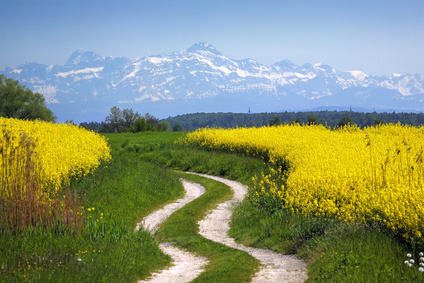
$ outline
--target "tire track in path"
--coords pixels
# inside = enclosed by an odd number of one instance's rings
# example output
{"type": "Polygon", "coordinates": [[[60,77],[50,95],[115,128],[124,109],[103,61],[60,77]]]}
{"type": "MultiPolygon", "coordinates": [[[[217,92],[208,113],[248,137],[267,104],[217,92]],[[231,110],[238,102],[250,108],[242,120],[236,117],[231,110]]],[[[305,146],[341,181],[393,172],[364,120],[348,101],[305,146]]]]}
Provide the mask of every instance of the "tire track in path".
{"type": "MultiPolygon", "coordinates": [[[[159,245],[161,250],[172,258],[174,264],[169,269],[163,270],[155,273],[149,278],[143,281],[139,281],[139,283],[143,282],[158,283],[168,282],[177,283],[183,283],[192,281],[204,271],[203,267],[207,264],[207,258],[196,256],[188,252],[173,246],[169,243],[163,243],[159,245]]],[[[188,182],[182,179],[182,183],[186,192],[185,197],[167,205],[161,209],[155,211],[143,219],[135,228],[136,231],[142,227],[151,233],[153,233],[158,229],[159,225],[167,219],[172,213],[181,208],[186,204],[201,196],[205,191],[204,187],[198,184],[188,182]]]]}
{"type": "Polygon", "coordinates": [[[261,261],[262,267],[258,273],[254,277],[252,282],[277,282],[281,283],[286,282],[304,282],[307,278],[306,268],[306,263],[292,255],[284,255],[268,250],[247,247],[240,244],[236,243],[234,239],[228,236],[229,224],[234,207],[247,196],[247,188],[241,183],[218,177],[203,174],[187,172],[188,173],[212,179],[224,183],[234,191],[234,195],[232,199],[218,205],[218,207],[210,212],[203,220],[199,221],[199,234],[210,240],[221,243],[230,247],[245,251],[261,261]]]}

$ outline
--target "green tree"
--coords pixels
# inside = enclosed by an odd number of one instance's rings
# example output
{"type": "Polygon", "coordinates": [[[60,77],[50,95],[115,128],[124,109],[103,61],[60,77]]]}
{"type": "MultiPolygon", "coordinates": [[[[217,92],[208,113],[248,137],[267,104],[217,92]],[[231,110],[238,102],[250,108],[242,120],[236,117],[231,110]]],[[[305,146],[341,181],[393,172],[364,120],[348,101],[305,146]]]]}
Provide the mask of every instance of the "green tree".
{"type": "Polygon", "coordinates": [[[158,119],[152,115],[148,113],[146,113],[144,117],[144,118],[148,125],[147,130],[150,131],[155,131],[157,130],[158,122],[159,124],[159,119],[158,119]]]}
{"type": "Polygon", "coordinates": [[[122,111],[117,107],[115,106],[111,108],[111,113],[107,116],[105,120],[110,124],[110,127],[112,131],[118,133],[123,131],[123,126],[124,120],[123,115],[123,111],[122,111]]]}
{"type": "Polygon", "coordinates": [[[181,123],[176,123],[173,127],[173,131],[184,131],[184,129],[181,123]]]}
{"type": "Polygon", "coordinates": [[[171,131],[171,127],[169,123],[165,121],[162,121],[157,124],[157,131],[162,132],[167,132],[171,131]]]}
{"type": "Polygon", "coordinates": [[[342,127],[348,125],[352,123],[352,121],[351,117],[346,115],[346,116],[343,117],[338,124],[338,127],[342,127]]]}
{"type": "Polygon", "coordinates": [[[291,119],[292,120],[288,123],[292,125],[296,124],[300,124],[302,123],[302,119],[299,117],[291,119]]]}
{"type": "Polygon", "coordinates": [[[306,124],[309,125],[315,125],[319,124],[318,119],[319,118],[315,115],[311,114],[307,116],[307,120],[306,124]]]}
{"type": "Polygon", "coordinates": [[[56,118],[51,110],[46,107],[44,97],[38,93],[34,93],[30,90],[19,84],[19,82],[10,78],[6,78],[4,75],[0,75],[0,116],[3,117],[33,120],[37,119],[54,122],[56,118]]]}
{"type": "Polygon", "coordinates": [[[269,126],[277,126],[282,124],[282,122],[279,116],[276,116],[269,121],[269,126]]]}
{"type": "Polygon", "coordinates": [[[374,121],[374,125],[381,125],[385,123],[385,120],[382,118],[376,118],[374,121]]]}
{"type": "Polygon", "coordinates": [[[144,132],[148,130],[148,125],[144,117],[138,117],[134,124],[135,126],[135,132],[144,132]]]}
{"type": "Polygon", "coordinates": [[[133,131],[134,125],[136,121],[140,116],[137,112],[133,113],[135,112],[131,109],[124,109],[122,112],[123,125],[127,131],[133,131]]]}

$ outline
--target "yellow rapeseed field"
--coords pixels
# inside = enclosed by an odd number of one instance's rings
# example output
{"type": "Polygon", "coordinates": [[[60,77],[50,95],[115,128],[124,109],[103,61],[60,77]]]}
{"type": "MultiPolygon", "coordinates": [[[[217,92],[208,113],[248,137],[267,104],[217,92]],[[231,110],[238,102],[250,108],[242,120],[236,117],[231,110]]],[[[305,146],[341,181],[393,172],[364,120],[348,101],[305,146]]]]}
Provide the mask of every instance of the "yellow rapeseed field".
{"type": "Polygon", "coordinates": [[[333,217],[347,221],[361,221],[381,224],[402,235],[409,240],[413,237],[423,242],[424,223],[424,127],[419,128],[392,124],[361,129],[355,126],[349,126],[335,130],[330,129],[322,125],[304,126],[296,124],[273,127],[226,129],[204,129],[188,134],[185,141],[189,144],[194,144],[211,149],[229,151],[264,158],[272,164],[280,166],[285,160],[290,162],[289,172],[277,172],[281,178],[287,178],[285,186],[277,185],[271,175],[255,179],[256,185],[263,188],[250,197],[266,195],[278,200],[287,208],[306,214],[311,214],[324,217],[333,217]]]}
{"type": "Polygon", "coordinates": [[[92,132],[71,124],[56,124],[48,122],[17,120],[19,119],[0,118],[0,164],[1,180],[3,185],[13,182],[17,182],[24,177],[18,174],[29,174],[28,171],[23,170],[21,166],[27,166],[28,164],[25,159],[31,158],[31,166],[35,166],[36,171],[31,174],[38,174],[37,180],[41,181],[43,189],[49,188],[56,190],[69,182],[69,178],[74,175],[87,174],[91,170],[99,166],[101,161],[110,159],[110,149],[104,137],[92,132]]]}

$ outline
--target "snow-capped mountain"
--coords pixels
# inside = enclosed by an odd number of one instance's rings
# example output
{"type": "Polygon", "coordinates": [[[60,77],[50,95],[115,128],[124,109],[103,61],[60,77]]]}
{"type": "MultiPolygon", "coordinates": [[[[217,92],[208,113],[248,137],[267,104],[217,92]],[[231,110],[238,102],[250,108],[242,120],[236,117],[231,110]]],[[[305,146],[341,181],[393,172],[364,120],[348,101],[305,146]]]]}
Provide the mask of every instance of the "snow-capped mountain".
{"type": "Polygon", "coordinates": [[[380,77],[368,75],[360,71],[342,72],[322,63],[299,66],[288,60],[278,62],[271,66],[266,66],[252,59],[235,60],[225,56],[211,45],[206,43],[198,43],[183,51],[140,58],[103,57],[93,52],[75,51],[63,66],[28,63],[19,66],[15,69],[7,68],[1,74],[17,80],[31,90],[43,94],[48,104],[60,120],[88,121],[104,119],[113,105],[122,108],[130,108],[141,113],[148,112],[158,117],[164,117],[193,112],[247,112],[249,107],[255,112],[266,112],[286,110],[301,110],[324,106],[348,106],[389,111],[424,111],[424,75],[405,75],[395,74],[389,77],[380,77]]]}

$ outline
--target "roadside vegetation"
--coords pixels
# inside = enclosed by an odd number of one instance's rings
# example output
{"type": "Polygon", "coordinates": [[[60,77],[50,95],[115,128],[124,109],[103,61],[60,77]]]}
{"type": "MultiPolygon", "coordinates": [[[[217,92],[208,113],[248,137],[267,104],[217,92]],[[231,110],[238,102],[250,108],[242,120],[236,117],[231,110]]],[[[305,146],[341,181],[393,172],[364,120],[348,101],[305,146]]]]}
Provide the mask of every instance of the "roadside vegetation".
{"type": "Polygon", "coordinates": [[[181,174],[181,177],[190,181],[201,184],[205,187],[206,191],[202,196],[186,205],[182,208],[171,215],[161,226],[156,234],[156,238],[162,242],[172,242],[177,246],[199,255],[206,257],[209,261],[205,268],[205,272],[201,273],[193,282],[249,282],[256,270],[259,270],[259,261],[247,253],[204,238],[198,234],[198,227],[197,223],[207,215],[208,211],[214,209],[218,204],[226,201],[231,197],[232,191],[224,184],[205,178],[197,176],[185,174],[181,174]]]}
{"type": "MultiPolygon", "coordinates": [[[[74,201],[68,212],[76,209],[81,221],[80,229],[68,225],[66,214],[53,207],[52,213],[56,216],[53,225],[46,226],[47,220],[43,215],[41,223],[31,222],[21,229],[11,229],[4,225],[7,219],[16,215],[8,209],[11,205],[31,204],[32,199],[18,199],[10,203],[6,195],[2,194],[1,202],[2,212],[0,216],[2,227],[0,241],[0,282],[133,282],[141,278],[145,278],[153,271],[162,268],[170,263],[170,258],[161,252],[155,240],[145,231],[134,232],[135,225],[146,215],[163,204],[179,197],[184,192],[177,175],[171,171],[140,160],[133,152],[124,150],[126,140],[117,135],[109,138],[112,160],[103,163],[84,176],[73,176],[68,184],[57,190],[57,198],[67,205],[68,191],[73,192],[74,201]]],[[[1,135],[3,154],[7,153],[5,143],[7,137],[1,135]]],[[[3,193],[10,181],[4,180],[1,189],[3,193]]],[[[74,145],[72,149],[76,153],[84,147],[74,145]]],[[[2,170],[10,164],[2,158],[2,170]]],[[[51,128],[61,126],[51,124],[51,128]]],[[[61,141],[55,137],[54,141],[61,141]]],[[[34,213],[31,209],[28,213],[34,213]]]]}
{"type": "MultiPolygon", "coordinates": [[[[82,213],[81,229],[62,229],[63,219],[59,217],[55,226],[49,228],[42,225],[30,226],[20,231],[3,229],[0,239],[0,282],[133,282],[147,277],[152,271],[161,269],[170,264],[170,258],[159,250],[157,242],[173,242],[177,245],[208,257],[210,264],[197,282],[223,282],[249,279],[258,266],[258,262],[246,254],[206,240],[196,234],[196,222],[213,206],[229,197],[230,191],[223,185],[200,177],[182,175],[174,170],[197,172],[220,176],[239,181],[249,186],[251,196],[244,201],[236,208],[230,233],[239,242],[284,253],[294,253],[309,262],[309,281],[326,282],[423,282],[424,274],[419,269],[424,257],[419,253],[424,251],[422,242],[404,236],[377,222],[346,221],[330,215],[305,214],[287,207],[272,194],[254,194],[271,189],[273,185],[287,185],[287,173],[283,179],[279,172],[283,173],[293,164],[282,158],[276,163],[269,163],[271,156],[250,156],[246,152],[184,144],[187,134],[183,132],[148,132],[105,134],[110,148],[111,159],[103,161],[88,173],[72,176],[69,182],[58,189],[60,199],[67,198],[69,191],[82,213]],[[179,180],[181,176],[204,185],[207,191],[204,195],[170,217],[160,228],[154,237],[142,230],[134,232],[135,225],[147,214],[182,195],[183,189],[179,180]],[[261,181],[268,181],[268,186],[260,187],[261,181]],[[183,225],[189,229],[180,230],[183,225]]],[[[1,201],[4,206],[6,198],[3,194],[1,201]]],[[[1,213],[1,220],[5,219],[6,214],[1,213]]]]}
{"type": "Polygon", "coordinates": [[[279,127],[259,128],[241,128],[233,130],[207,129],[187,134],[186,143],[207,149],[258,157],[269,163],[270,173],[257,174],[247,200],[236,209],[230,234],[242,243],[287,253],[294,253],[309,261],[309,281],[364,282],[420,282],[424,278],[422,207],[418,204],[423,188],[423,161],[422,128],[403,127],[399,125],[389,125],[363,130],[353,127],[342,128],[336,131],[317,125],[311,126],[288,125],[279,127]],[[362,168],[358,172],[355,168],[358,158],[362,168]],[[361,198],[370,198],[363,203],[361,198]]]}
{"type": "MultiPolygon", "coordinates": [[[[420,271],[424,261],[422,244],[413,240],[406,241],[403,237],[380,225],[364,224],[357,222],[348,222],[330,217],[320,217],[313,215],[305,215],[288,210],[272,197],[248,198],[237,207],[234,214],[230,234],[238,241],[244,244],[262,248],[268,248],[286,254],[295,254],[309,262],[309,281],[326,282],[330,281],[341,282],[396,282],[400,281],[409,282],[422,282],[424,273],[420,271]]],[[[150,143],[145,152],[139,151],[139,155],[142,159],[160,166],[174,168],[180,170],[198,172],[220,176],[240,181],[249,186],[251,195],[255,190],[255,182],[253,177],[259,178],[262,174],[266,176],[282,166],[274,167],[263,160],[247,156],[241,156],[233,152],[224,152],[214,149],[195,146],[189,147],[177,143],[166,146],[158,143],[150,143]]],[[[128,150],[134,150],[135,144],[128,143],[128,150]]],[[[275,182],[286,182],[278,178],[275,182]]]]}

